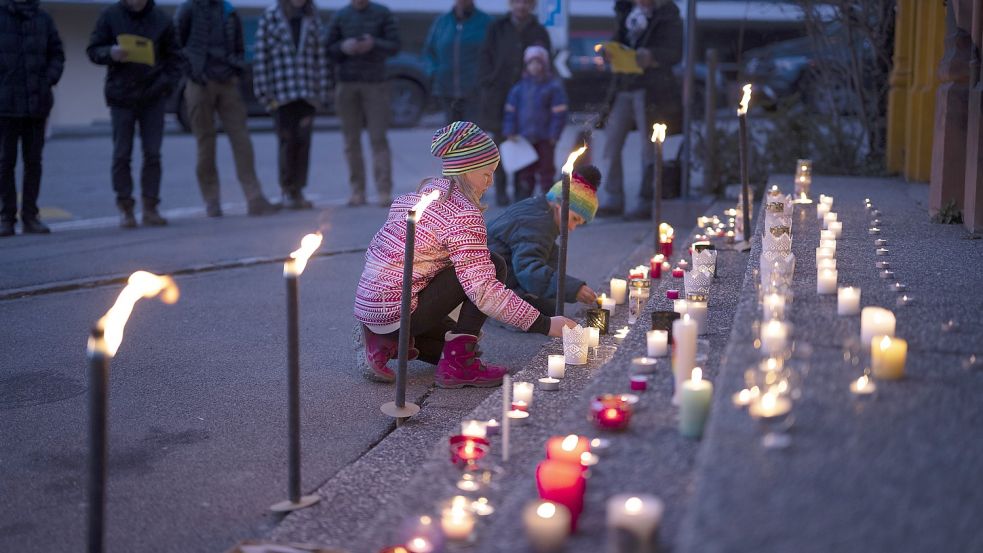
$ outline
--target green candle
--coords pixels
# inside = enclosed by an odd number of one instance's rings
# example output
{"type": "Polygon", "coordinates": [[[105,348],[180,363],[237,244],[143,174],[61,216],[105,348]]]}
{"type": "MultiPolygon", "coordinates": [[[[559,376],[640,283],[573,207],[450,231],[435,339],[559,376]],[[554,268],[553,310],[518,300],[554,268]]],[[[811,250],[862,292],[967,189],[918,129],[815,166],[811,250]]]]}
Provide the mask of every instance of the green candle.
{"type": "Polygon", "coordinates": [[[692,370],[691,379],[684,381],[681,388],[681,395],[679,425],[680,434],[685,437],[698,438],[702,436],[704,425],[708,416],[713,388],[712,383],[702,379],[702,370],[698,366],[692,370]]]}

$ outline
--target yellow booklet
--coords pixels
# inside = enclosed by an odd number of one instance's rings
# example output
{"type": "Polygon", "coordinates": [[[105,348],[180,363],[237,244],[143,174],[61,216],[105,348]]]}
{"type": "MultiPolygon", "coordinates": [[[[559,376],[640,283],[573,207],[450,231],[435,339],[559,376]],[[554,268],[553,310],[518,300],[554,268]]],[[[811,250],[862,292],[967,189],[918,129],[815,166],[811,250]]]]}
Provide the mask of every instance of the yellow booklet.
{"type": "Polygon", "coordinates": [[[608,41],[603,44],[604,51],[607,53],[611,64],[611,69],[615,73],[640,74],[644,72],[637,62],[635,50],[615,41],[608,41]]]}
{"type": "Polygon", "coordinates": [[[124,62],[139,63],[154,66],[155,62],[154,44],[152,40],[138,35],[126,34],[121,34],[117,36],[117,44],[124,49],[128,55],[124,62]]]}

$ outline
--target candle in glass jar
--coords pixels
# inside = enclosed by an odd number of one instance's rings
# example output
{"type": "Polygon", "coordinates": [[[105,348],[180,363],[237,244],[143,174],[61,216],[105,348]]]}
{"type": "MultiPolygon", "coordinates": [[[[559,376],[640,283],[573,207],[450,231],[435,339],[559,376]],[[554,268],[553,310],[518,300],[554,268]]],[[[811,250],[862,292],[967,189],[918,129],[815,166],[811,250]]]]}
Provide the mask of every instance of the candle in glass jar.
{"type": "Polygon", "coordinates": [[[854,287],[839,287],[837,291],[837,312],[839,316],[845,316],[856,315],[860,313],[860,309],[861,289],[854,287]]]}
{"type": "Polygon", "coordinates": [[[662,265],[665,259],[665,258],[662,254],[658,254],[651,258],[650,263],[650,278],[655,279],[661,278],[662,269],[662,265]]]}
{"type": "Polygon", "coordinates": [[[461,435],[476,438],[486,438],[487,432],[487,421],[473,420],[466,420],[461,422],[461,435]]]}
{"type": "Polygon", "coordinates": [[[473,514],[460,505],[454,505],[443,510],[441,518],[441,528],[445,536],[449,540],[459,542],[468,540],[471,536],[475,523],[473,514]]]}
{"type": "Polygon", "coordinates": [[[616,303],[613,298],[605,297],[600,298],[601,308],[608,311],[609,315],[609,318],[615,316],[615,309],[616,303]]]}
{"type": "Polygon", "coordinates": [[[618,305],[625,303],[627,294],[627,281],[623,279],[615,278],[610,279],[611,296],[618,305]]]}
{"type": "Polygon", "coordinates": [[[697,438],[701,437],[709,411],[713,388],[712,383],[702,379],[702,369],[697,367],[692,370],[691,378],[683,383],[680,402],[679,431],[682,436],[692,438],[697,438]]]}
{"type": "Polygon", "coordinates": [[[870,306],[862,309],[861,314],[861,341],[865,348],[870,343],[874,336],[883,335],[894,336],[896,322],[894,314],[889,310],[883,308],[870,306]]]}
{"type": "Polygon", "coordinates": [[[530,382],[515,382],[513,385],[513,403],[520,402],[524,402],[526,406],[531,406],[533,399],[534,385],[530,382]]]}
{"type": "Polygon", "coordinates": [[[784,318],[785,304],[785,298],[781,294],[771,293],[765,295],[762,302],[765,318],[770,319],[780,319],[784,318]]]}
{"type": "Polygon", "coordinates": [[[564,378],[565,374],[565,356],[561,354],[548,356],[548,368],[547,375],[552,378],[564,378]]]}
{"type": "Polygon", "coordinates": [[[666,295],[667,299],[674,300],[678,300],[679,298],[679,290],[671,289],[667,289],[666,291],[666,295]]]}
{"type": "Polygon", "coordinates": [[[686,314],[688,310],[688,304],[687,300],[683,299],[677,299],[673,301],[673,308],[674,312],[678,313],[681,315],[686,314]]]}
{"type": "Polygon", "coordinates": [[[684,270],[680,267],[676,266],[678,267],[673,268],[672,271],[672,276],[675,278],[683,278],[684,276],[684,270]]]}
{"type": "Polygon", "coordinates": [[[832,196],[821,194],[820,197],[820,203],[827,205],[828,207],[832,207],[834,199],[832,196]]]}
{"type": "Polygon", "coordinates": [[[597,347],[599,344],[600,329],[595,327],[587,327],[588,335],[588,347],[597,347]]]}
{"type": "Polygon", "coordinates": [[[571,524],[571,513],[564,505],[548,501],[537,500],[532,502],[526,506],[523,512],[523,520],[526,532],[533,549],[540,553],[551,553],[562,548],[570,532],[571,524]]]}
{"type": "Polygon", "coordinates": [[[907,342],[899,338],[893,338],[893,335],[878,335],[873,337],[871,343],[871,366],[874,377],[878,379],[893,380],[904,378],[907,347],[907,342]]]}
{"type": "Polygon", "coordinates": [[[564,506],[569,510],[570,514],[568,530],[575,532],[578,518],[583,508],[585,488],[586,483],[582,466],[578,464],[549,460],[544,460],[537,466],[536,473],[537,488],[541,498],[564,506]]]}
{"type": "Polygon", "coordinates": [[[653,551],[656,544],[658,530],[664,510],[663,502],[653,495],[642,495],[618,494],[610,498],[607,502],[607,526],[609,547],[608,551],[615,553],[625,553],[639,551],[653,551]],[[632,544],[630,548],[622,547],[628,544],[632,544]]]}
{"type": "Polygon", "coordinates": [[[817,294],[832,294],[837,293],[837,284],[838,272],[834,269],[819,269],[817,276],[817,294]]]}
{"type": "Polygon", "coordinates": [[[651,330],[647,332],[647,355],[650,357],[659,357],[666,356],[668,352],[668,331],[664,330],[651,330]]]}
{"type": "Polygon", "coordinates": [[[772,320],[762,325],[760,338],[762,351],[768,355],[780,355],[787,349],[788,333],[788,325],[780,321],[772,320]]]}

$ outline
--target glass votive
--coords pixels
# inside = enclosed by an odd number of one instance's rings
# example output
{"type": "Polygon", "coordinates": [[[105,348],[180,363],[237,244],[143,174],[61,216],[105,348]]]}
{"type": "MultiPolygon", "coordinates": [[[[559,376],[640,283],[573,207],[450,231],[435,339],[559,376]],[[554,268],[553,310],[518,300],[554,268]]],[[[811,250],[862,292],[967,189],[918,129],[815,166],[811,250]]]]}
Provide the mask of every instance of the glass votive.
{"type": "Polygon", "coordinates": [[[590,405],[591,419],[595,425],[601,429],[611,431],[620,431],[626,429],[630,421],[632,410],[631,406],[621,395],[611,394],[596,395],[592,400],[590,405]]]}
{"type": "Polygon", "coordinates": [[[612,359],[617,350],[617,346],[611,345],[599,345],[595,350],[595,360],[598,366],[604,365],[612,359]]]}

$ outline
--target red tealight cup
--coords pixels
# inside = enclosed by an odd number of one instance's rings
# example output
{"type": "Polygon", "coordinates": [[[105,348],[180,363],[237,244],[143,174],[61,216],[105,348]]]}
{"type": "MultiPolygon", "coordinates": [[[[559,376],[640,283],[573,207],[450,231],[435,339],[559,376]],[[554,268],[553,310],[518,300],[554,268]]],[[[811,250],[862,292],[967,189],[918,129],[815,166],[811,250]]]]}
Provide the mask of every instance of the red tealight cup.
{"type": "Polygon", "coordinates": [[[578,519],[583,507],[586,483],[581,466],[566,462],[550,460],[544,460],[538,466],[536,470],[537,489],[542,499],[563,505],[571,512],[571,532],[575,532],[578,519]]]}
{"type": "Polygon", "coordinates": [[[670,239],[670,241],[660,243],[660,253],[665,256],[667,260],[672,256],[673,252],[673,243],[670,239]]]}
{"type": "Polygon", "coordinates": [[[486,455],[491,444],[485,439],[471,436],[461,435],[450,436],[449,442],[451,457],[451,462],[456,465],[472,465],[486,455]]]}
{"type": "Polygon", "coordinates": [[[674,300],[680,299],[679,298],[679,290],[669,289],[667,290],[666,291],[666,295],[667,299],[674,300]]]}
{"type": "Polygon", "coordinates": [[[662,270],[662,263],[654,259],[650,261],[650,278],[657,279],[661,278],[662,270]]]}
{"type": "Polygon", "coordinates": [[[529,410],[528,403],[524,401],[512,401],[512,409],[514,410],[526,412],[529,410]]]}
{"type": "Polygon", "coordinates": [[[631,375],[630,378],[630,389],[633,391],[645,391],[647,388],[647,384],[648,378],[644,375],[631,375]]]}
{"type": "Polygon", "coordinates": [[[605,394],[594,397],[591,403],[591,407],[592,419],[597,426],[602,429],[612,431],[620,431],[626,429],[630,421],[632,410],[632,406],[619,395],[609,394],[605,394]]]}
{"type": "Polygon", "coordinates": [[[683,278],[684,276],[684,272],[683,268],[679,267],[676,267],[672,269],[672,276],[675,278],[683,278]]]}

